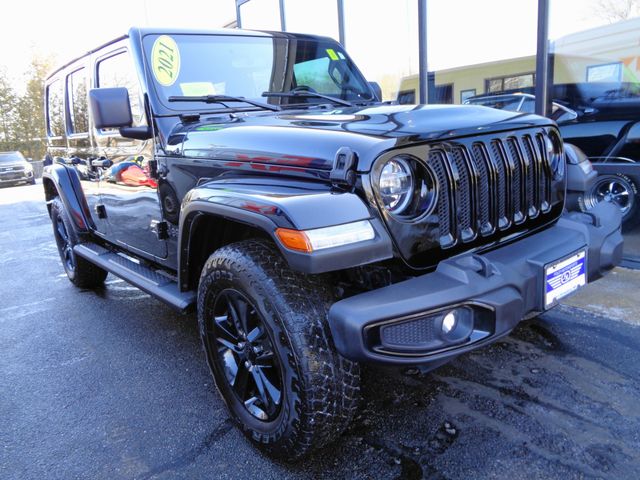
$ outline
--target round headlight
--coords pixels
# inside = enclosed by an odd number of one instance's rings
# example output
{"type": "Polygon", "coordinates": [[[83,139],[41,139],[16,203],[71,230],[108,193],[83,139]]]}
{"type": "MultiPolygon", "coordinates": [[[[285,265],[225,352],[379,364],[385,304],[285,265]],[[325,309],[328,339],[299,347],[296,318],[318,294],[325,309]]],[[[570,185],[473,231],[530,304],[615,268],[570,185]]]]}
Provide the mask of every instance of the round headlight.
{"type": "Polygon", "coordinates": [[[435,177],[430,168],[415,157],[408,155],[400,155],[387,160],[379,171],[378,188],[381,202],[385,209],[397,219],[401,221],[412,221],[417,218],[432,212],[436,202],[437,193],[435,177]]]}
{"type": "Polygon", "coordinates": [[[545,136],[545,142],[547,153],[554,176],[555,180],[560,180],[564,177],[566,160],[563,147],[562,142],[557,133],[551,131],[548,136],[545,136]]]}
{"type": "Polygon", "coordinates": [[[385,208],[390,212],[396,214],[401,214],[411,202],[414,188],[414,180],[412,171],[410,166],[406,160],[400,157],[396,157],[389,160],[383,167],[380,174],[379,185],[380,194],[385,208]]]}

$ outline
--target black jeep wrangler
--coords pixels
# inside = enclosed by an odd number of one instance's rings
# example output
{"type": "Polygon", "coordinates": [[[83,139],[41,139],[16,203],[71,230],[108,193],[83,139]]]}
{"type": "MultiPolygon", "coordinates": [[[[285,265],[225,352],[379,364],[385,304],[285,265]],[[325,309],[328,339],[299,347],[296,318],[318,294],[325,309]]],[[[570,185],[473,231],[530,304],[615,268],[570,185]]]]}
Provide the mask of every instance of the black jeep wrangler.
{"type": "Polygon", "coordinates": [[[234,419],[250,439],[274,455],[292,459],[330,441],[347,427],[358,404],[360,363],[429,369],[508,334],[523,319],[555,306],[560,299],[615,266],[621,257],[620,213],[612,204],[598,204],[588,213],[566,213],[564,206],[565,186],[584,169],[567,159],[556,124],[542,117],[475,106],[415,106],[383,104],[340,45],[331,39],[306,35],[229,30],[201,32],[134,28],[127,34],[55,70],[46,81],[48,153],[53,163],[45,169],[43,184],[62,262],[71,282],[82,289],[98,286],[109,271],[181,311],[196,307],[203,346],[216,384],[234,419]]]}

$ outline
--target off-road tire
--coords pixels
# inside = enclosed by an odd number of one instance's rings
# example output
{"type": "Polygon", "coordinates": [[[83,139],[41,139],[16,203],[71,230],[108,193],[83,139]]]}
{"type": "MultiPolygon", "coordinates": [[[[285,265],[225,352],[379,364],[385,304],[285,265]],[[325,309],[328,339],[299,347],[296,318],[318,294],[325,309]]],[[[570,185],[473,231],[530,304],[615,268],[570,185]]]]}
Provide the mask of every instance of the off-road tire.
{"type": "Polygon", "coordinates": [[[342,433],[349,424],[356,410],[360,391],[360,374],[358,365],[340,356],[335,349],[327,321],[327,312],[335,300],[329,284],[317,276],[309,276],[292,271],[273,244],[260,240],[248,240],[222,247],[210,256],[201,273],[198,294],[198,322],[204,349],[219,391],[226,403],[232,417],[249,439],[271,456],[292,461],[333,440],[342,433]],[[224,375],[220,361],[207,338],[207,322],[212,322],[212,307],[220,293],[233,289],[243,294],[255,307],[262,319],[280,361],[283,381],[282,396],[278,418],[268,423],[251,416],[235,394],[230,383],[224,375]]]}
{"type": "Polygon", "coordinates": [[[81,257],[77,256],[73,251],[73,247],[80,243],[78,235],[60,198],[56,196],[51,203],[51,218],[56,242],[62,263],[68,278],[74,285],[80,288],[93,288],[102,285],[108,274],[108,272],[81,257]],[[58,229],[60,220],[68,238],[66,240],[58,229]],[[65,254],[71,256],[71,263],[65,255],[65,254]]]}

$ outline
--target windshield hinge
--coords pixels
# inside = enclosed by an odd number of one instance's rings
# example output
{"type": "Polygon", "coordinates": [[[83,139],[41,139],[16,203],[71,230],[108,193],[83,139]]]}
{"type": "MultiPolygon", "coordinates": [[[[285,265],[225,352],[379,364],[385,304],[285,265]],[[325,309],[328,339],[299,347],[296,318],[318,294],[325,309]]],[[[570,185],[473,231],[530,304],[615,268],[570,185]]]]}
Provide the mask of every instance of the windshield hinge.
{"type": "Polygon", "coordinates": [[[332,169],[330,173],[330,179],[333,186],[345,186],[352,187],[355,185],[356,177],[355,166],[356,168],[357,159],[356,154],[348,147],[342,147],[337,150],[332,169]]]}
{"type": "Polygon", "coordinates": [[[183,123],[188,123],[195,122],[199,121],[200,118],[200,114],[196,113],[189,113],[185,114],[180,114],[180,118],[183,123]]]}

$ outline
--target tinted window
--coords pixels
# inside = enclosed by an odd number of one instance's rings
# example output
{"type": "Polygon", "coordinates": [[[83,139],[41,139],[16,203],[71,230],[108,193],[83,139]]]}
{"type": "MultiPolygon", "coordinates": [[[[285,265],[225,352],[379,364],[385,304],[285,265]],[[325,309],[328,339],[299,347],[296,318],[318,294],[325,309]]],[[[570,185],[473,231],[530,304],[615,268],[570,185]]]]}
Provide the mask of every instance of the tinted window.
{"type": "Polygon", "coordinates": [[[63,102],[63,83],[58,79],[49,85],[47,90],[48,118],[48,132],[50,136],[63,136],[65,132],[65,126],[63,102]]]}
{"type": "Polygon", "coordinates": [[[453,104],[453,87],[452,83],[447,85],[435,85],[435,99],[432,100],[432,103],[445,104],[453,104]]]}
{"type": "Polygon", "coordinates": [[[79,69],[67,77],[67,90],[69,105],[70,123],[71,133],[84,133],[88,132],[88,107],[87,98],[86,75],[85,69],[79,69]]]}
{"type": "Polygon", "coordinates": [[[139,86],[138,80],[129,53],[124,51],[115,55],[102,60],[98,64],[98,87],[124,87],[128,89],[132,113],[134,120],[141,117],[142,111],[140,103],[139,86]]]}
{"type": "Polygon", "coordinates": [[[412,91],[403,91],[398,94],[398,103],[403,104],[415,104],[415,100],[416,94],[415,90],[410,90],[412,91]]]}

